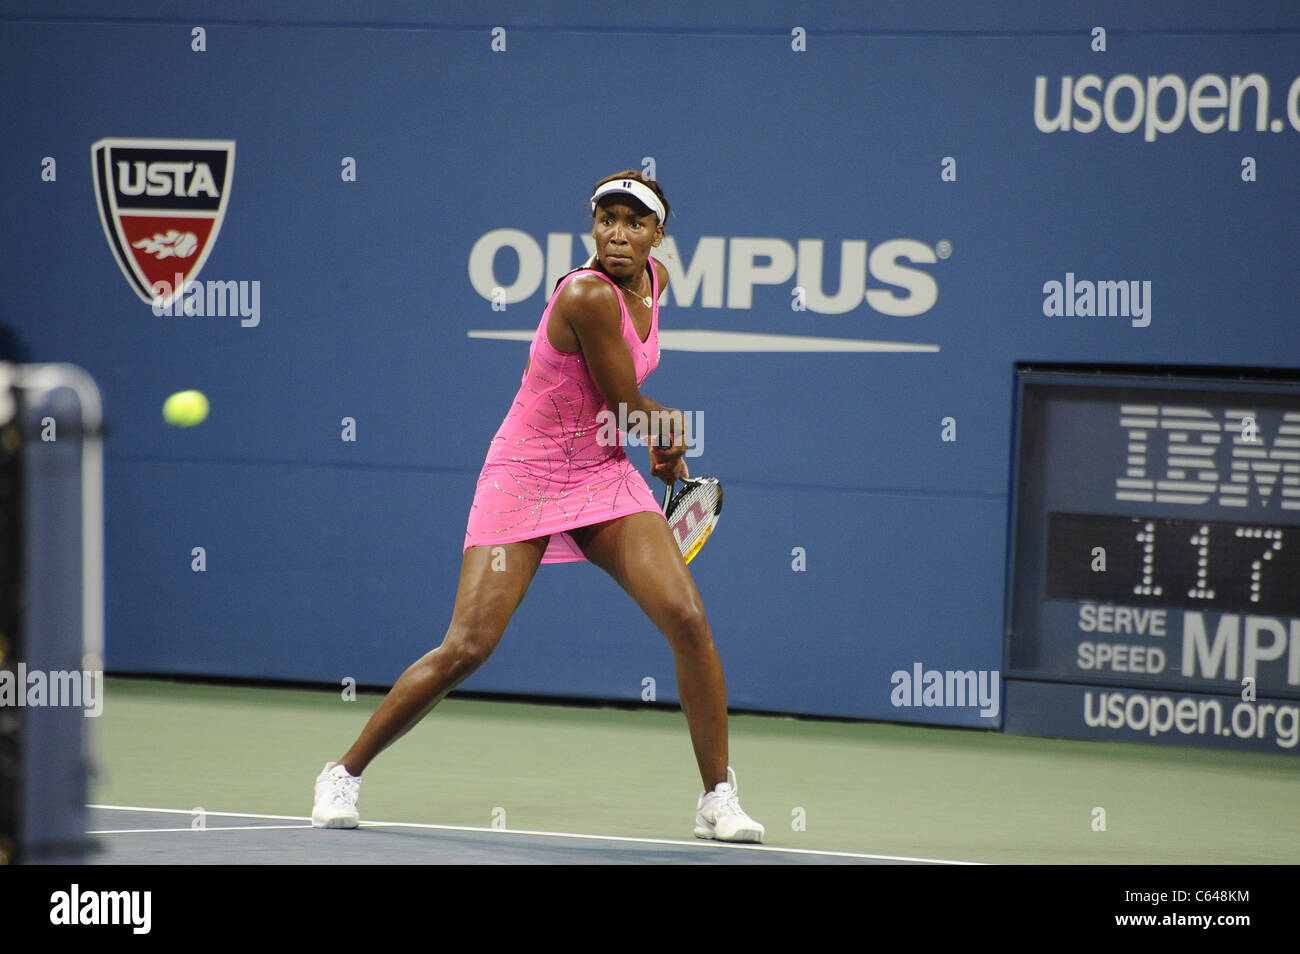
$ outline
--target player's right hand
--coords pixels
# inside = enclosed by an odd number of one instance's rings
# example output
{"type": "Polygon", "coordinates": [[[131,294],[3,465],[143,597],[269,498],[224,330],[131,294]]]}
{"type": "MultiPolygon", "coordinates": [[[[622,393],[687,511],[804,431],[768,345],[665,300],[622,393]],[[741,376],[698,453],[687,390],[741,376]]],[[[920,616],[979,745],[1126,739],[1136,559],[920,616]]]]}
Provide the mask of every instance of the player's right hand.
{"type": "Polygon", "coordinates": [[[684,456],[687,449],[686,444],[682,442],[670,447],[660,448],[651,443],[649,449],[652,476],[657,477],[667,483],[672,483],[676,479],[689,477],[689,473],[684,456]]]}
{"type": "Polygon", "coordinates": [[[674,454],[661,454],[657,448],[651,448],[651,475],[671,484],[676,480],[689,477],[689,472],[685,461],[681,454],[686,449],[683,445],[681,452],[674,454]]]}

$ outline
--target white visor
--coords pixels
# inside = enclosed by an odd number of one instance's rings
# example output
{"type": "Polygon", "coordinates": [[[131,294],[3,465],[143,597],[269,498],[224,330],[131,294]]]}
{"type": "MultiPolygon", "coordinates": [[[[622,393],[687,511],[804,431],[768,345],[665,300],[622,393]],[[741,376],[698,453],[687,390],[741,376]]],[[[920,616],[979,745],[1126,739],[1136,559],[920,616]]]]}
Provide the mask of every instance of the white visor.
{"type": "Polygon", "coordinates": [[[612,193],[624,193],[634,197],[658,216],[659,223],[663,224],[666,219],[666,211],[662,202],[652,189],[640,182],[630,179],[621,179],[608,182],[600,186],[593,194],[591,198],[591,209],[594,214],[599,198],[612,193]]]}

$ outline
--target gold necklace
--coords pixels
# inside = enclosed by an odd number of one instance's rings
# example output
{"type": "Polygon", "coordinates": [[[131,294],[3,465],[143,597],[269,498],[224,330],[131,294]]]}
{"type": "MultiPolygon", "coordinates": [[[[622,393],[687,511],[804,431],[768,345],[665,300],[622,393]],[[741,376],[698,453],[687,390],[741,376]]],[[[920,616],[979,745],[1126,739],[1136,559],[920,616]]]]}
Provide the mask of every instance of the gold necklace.
{"type": "MultiPolygon", "coordinates": [[[[653,308],[653,299],[651,295],[646,295],[644,296],[637,296],[644,304],[648,308],[653,308]]],[[[616,281],[614,283],[624,292],[630,291],[624,286],[616,281]]],[[[593,260],[596,260],[596,256],[593,256],[593,260]]],[[[593,264],[590,260],[588,265],[593,264]]],[[[603,266],[602,267],[601,271],[604,271],[603,266]]],[[[612,276],[609,276],[612,281],[612,276]]]]}
{"type": "MultiPolygon", "coordinates": [[[[640,296],[636,296],[634,292],[632,294],[641,300],[647,308],[652,308],[653,300],[650,295],[640,296]]],[[[621,290],[625,292],[629,291],[626,287],[616,282],[621,290]]]]}

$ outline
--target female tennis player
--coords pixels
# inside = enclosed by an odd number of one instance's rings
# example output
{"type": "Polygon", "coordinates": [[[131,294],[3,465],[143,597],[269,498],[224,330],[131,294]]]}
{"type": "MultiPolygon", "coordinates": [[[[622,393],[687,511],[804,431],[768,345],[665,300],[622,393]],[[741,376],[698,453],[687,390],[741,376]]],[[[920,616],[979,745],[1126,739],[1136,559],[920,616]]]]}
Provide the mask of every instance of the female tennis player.
{"type": "Polygon", "coordinates": [[[740,808],[729,764],[725,680],[701,601],[677,544],[647,483],[602,423],[606,409],[650,444],[651,474],[669,483],[687,475],[682,414],[643,395],[639,388],[658,363],[658,302],[669,276],[650,251],[661,243],[670,207],[659,184],[630,169],[600,180],[590,198],[596,254],[559,282],[540,320],[517,396],[489,448],[469,515],[461,573],[451,622],[442,644],[406,669],[341,760],[328,763],[316,782],[313,826],[346,829],[359,825],[357,802],[362,772],[381,751],[408,731],[490,657],[540,564],[587,560],[612,575],[668,640],[674,655],[679,694],[705,790],[697,802],[694,835],[726,841],[760,842],[765,829],[740,808]]]}

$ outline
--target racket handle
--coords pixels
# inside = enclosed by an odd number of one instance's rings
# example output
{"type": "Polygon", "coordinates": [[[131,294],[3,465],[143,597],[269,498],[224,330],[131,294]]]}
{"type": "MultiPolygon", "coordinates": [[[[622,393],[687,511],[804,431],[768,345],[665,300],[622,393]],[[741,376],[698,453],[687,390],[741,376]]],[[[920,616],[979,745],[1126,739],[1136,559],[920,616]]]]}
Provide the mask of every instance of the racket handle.
{"type": "Polygon", "coordinates": [[[666,512],[673,488],[674,488],[676,481],[672,481],[674,482],[666,483],[663,501],[661,508],[666,512]]]}

